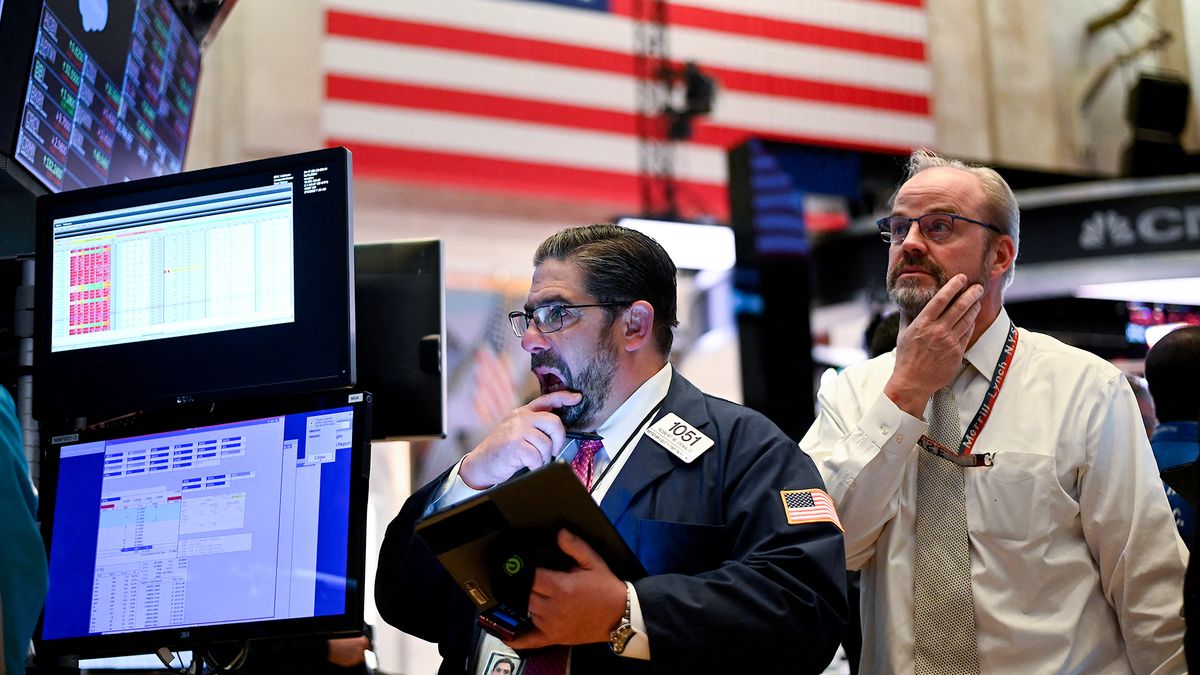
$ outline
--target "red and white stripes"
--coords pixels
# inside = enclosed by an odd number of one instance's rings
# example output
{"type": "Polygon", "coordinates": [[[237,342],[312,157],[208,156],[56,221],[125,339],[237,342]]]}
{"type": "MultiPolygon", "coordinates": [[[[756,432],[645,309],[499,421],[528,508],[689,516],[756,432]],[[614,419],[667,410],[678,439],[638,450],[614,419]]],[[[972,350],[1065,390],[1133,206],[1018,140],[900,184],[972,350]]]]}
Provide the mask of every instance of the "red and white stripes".
{"type": "MultiPolygon", "coordinates": [[[[525,0],[326,0],[324,127],[327,143],[348,145],[354,153],[356,174],[592,201],[632,209],[637,206],[637,152],[632,0],[611,0],[607,12],[525,0]]],[[[930,110],[931,72],[926,61],[924,10],[920,0],[692,0],[668,4],[668,45],[673,61],[695,60],[720,83],[714,113],[696,123],[693,139],[678,146],[676,177],[691,202],[714,216],[726,214],[726,150],[749,136],[901,152],[915,145],[933,145],[934,133],[930,110]]]]}

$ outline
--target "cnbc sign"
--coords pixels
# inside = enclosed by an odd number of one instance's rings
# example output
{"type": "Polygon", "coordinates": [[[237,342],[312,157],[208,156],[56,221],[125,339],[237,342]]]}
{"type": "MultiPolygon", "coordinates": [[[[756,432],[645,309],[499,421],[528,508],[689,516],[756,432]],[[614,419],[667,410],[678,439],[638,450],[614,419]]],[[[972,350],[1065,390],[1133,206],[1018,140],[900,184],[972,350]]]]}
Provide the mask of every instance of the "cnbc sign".
{"type": "Polygon", "coordinates": [[[1018,193],[1021,206],[1021,241],[1019,262],[1043,262],[1138,253],[1176,252],[1183,250],[1200,250],[1200,177],[1114,181],[1018,193]]]}
{"type": "Polygon", "coordinates": [[[1200,241],[1200,205],[1182,207],[1164,206],[1150,207],[1131,216],[1114,209],[1096,210],[1080,223],[1078,245],[1083,250],[1100,250],[1125,248],[1142,243],[1155,245],[1160,244],[1178,244],[1186,240],[1200,241]]]}

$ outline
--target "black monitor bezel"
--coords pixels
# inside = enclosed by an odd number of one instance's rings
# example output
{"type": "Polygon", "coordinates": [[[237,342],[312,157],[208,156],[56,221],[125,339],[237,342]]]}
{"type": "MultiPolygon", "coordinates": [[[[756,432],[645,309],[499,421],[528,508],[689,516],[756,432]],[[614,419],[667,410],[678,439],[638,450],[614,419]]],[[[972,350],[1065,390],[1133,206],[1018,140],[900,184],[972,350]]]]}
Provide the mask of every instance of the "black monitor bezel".
{"type": "Polygon", "coordinates": [[[345,613],[338,615],[256,621],[42,640],[44,615],[39,618],[34,640],[38,653],[86,658],[151,653],[165,646],[173,651],[208,648],[211,644],[311,635],[333,636],[362,634],[366,592],[366,527],[371,456],[370,431],[372,412],[372,394],[354,388],[277,398],[236,401],[152,412],[97,430],[56,433],[48,430],[42,435],[39,516],[48,561],[51,557],[61,447],[66,444],[128,437],[351,405],[356,419],[352,444],[345,613]]]}
{"type": "Polygon", "coordinates": [[[444,438],[447,432],[447,397],[445,279],[444,245],[441,239],[409,239],[355,244],[356,352],[357,381],[359,386],[374,392],[377,412],[373,424],[372,439],[379,440],[444,438]],[[414,297],[412,284],[437,288],[437,298],[414,297]],[[399,300],[412,301],[419,306],[397,307],[399,300]]]}
{"type": "MultiPolygon", "coordinates": [[[[0,15],[0,63],[6,64],[0,71],[0,101],[8,101],[8,105],[0,106],[0,153],[13,157],[20,124],[21,113],[24,108],[34,49],[38,32],[43,0],[37,2],[8,2],[0,15]]],[[[19,170],[31,174],[14,159],[11,164],[19,170]]],[[[38,184],[44,186],[39,179],[38,184]]]]}
{"type": "Polygon", "coordinates": [[[53,425],[68,417],[99,417],[174,404],[319,390],[352,385],[355,381],[352,186],[351,156],[347,149],[338,147],[128,182],[44,195],[37,200],[34,338],[34,416],[53,425]],[[245,178],[291,172],[298,189],[304,169],[328,166],[331,185],[325,196],[334,215],[329,220],[296,218],[293,236],[296,321],[287,323],[51,353],[50,349],[52,288],[53,224],[55,218],[211,193],[244,186],[245,178]],[[172,385],[155,370],[179,359],[203,382],[189,387],[172,385]],[[123,368],[119,381],[111,371],[123,368]],[[344,226],[329,221],[344,218],[344,226]],[[63,389],[67,384],[84,390],[63,389]]]}

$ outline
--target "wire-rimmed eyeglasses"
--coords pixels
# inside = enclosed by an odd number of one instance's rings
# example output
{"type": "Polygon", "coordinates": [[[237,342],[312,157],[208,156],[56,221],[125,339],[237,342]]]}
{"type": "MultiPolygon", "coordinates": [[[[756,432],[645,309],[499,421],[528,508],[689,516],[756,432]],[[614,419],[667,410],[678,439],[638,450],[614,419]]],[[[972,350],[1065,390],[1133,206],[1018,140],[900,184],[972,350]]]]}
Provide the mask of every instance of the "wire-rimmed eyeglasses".
{"type": "Polygon", "coordinates": [[[956,214],[946,213],[927,213],[914,218],[896,215],[880,218],[876,223],[884,242],[895,246],[903,243],[909,233],[912,223],[916,222],[924,238],[933,241],[940,241],[948,238],[953,234],[956,221],[966,221],[989,229],[1001,234],[1006,234],[1000,227],[956,214]]]}
{"type": "Polygon", "coordinates": [[[544,334],[556,332],[564,328],[566,317],[577,317],[578,313],[572,310],[593,307],[622,306],[630,304],[626,302],[609,302],[605,303],[579,304],[549,304],[537,307],[528,311],[514,311],[507,314],[516,337],[522,337],[527,330],[530,324],[535,325],[539,332],[544,334]]]}

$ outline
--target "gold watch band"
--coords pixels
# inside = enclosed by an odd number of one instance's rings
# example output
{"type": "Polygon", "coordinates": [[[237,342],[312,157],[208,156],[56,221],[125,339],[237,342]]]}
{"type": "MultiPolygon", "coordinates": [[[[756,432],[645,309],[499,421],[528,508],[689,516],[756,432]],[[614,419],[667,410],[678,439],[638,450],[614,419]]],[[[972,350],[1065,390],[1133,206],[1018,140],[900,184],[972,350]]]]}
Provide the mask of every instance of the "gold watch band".
{"type": "Polygon", "coordinates": [[[630,640],[636,633],[632,627],[631,618],[631,590],[628,582],[626,585],[626,600],[624,613],[619,624],[611,631],[609,645],[614,654],[622,654],[626,648],[630,640]]]}

